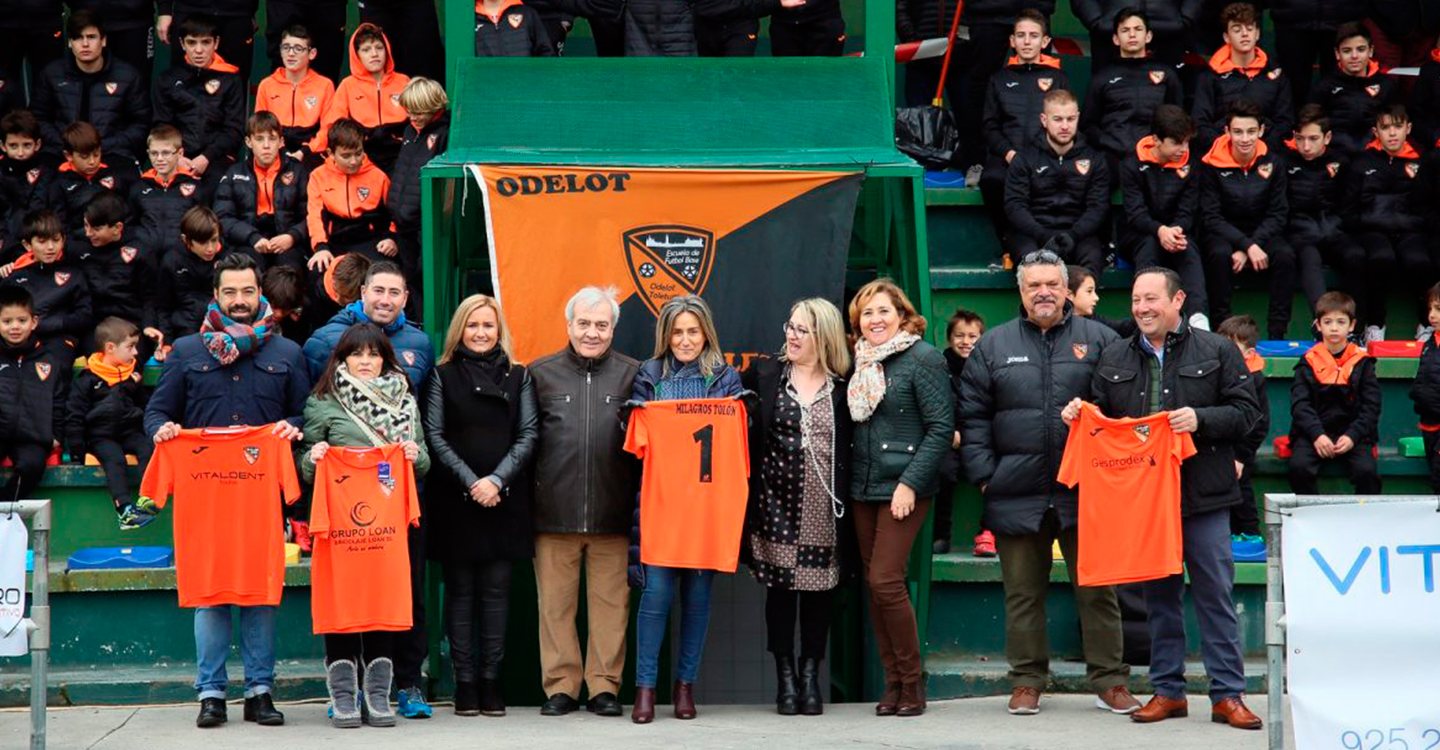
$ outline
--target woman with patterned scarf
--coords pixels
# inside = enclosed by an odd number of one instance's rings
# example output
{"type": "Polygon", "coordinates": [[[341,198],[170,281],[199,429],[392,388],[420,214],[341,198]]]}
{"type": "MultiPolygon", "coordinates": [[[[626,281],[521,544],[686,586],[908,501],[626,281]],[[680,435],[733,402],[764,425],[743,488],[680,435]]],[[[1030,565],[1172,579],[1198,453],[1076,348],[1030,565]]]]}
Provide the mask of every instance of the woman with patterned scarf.
{"type": "MultiPolygon", "coordinates": [[[[430,465],[418,406],[387,335],[372,323],[352,325],[341,337],[305,408],[304,442],[300,450],[300,470],[306,482],[314,480],[318,464],[331,449],[380,447],[399,444],[416,477],[425,475],[430,465]]],[[[364,722],[374,726],[394,726],[396,717],[388,702],[393,674],[391,630],[378,629],[361,632],[332,632],[324,634],[332,722],[336,727],[353,728],[364,722]]],[[[402,567],[393,571],[375,571],[376,580],[409,579],[407,554],[392,557],[402,567]]],[[[382,478],[394,471],[385,464],[376,464],[382,478]]],[[[403,530],[397,535],[401,545],[407,542],[403,530]]]]}

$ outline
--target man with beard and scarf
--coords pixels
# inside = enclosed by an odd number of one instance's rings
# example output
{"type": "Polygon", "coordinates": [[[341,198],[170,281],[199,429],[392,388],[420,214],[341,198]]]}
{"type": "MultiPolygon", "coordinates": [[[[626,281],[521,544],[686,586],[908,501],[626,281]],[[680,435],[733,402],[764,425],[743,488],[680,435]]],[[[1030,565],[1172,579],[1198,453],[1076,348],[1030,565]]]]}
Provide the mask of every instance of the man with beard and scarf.
{"type": "MultiPolygon", "coordinates": [[[[177,339],[144,415],[145,430],[157,444],[176,439],[185,428],[274,425],[272,435],[290,441],[300,438],[304,406],[311,382],[299,346],[273,334],[273,320],[268,302],[261,296],[260,279],[254,259],[236,252],[220,259],[214,267],[214,295],[199,332],[177,339]]],[[[242,653],[245,666],[245,719],[265,725],[283,725],[284,717],[273,705],[276,606],[237,606],[240,612],[242,653]]],[[[226,659],[230,648],[231,604],[196,607],[197,687],[201,704],[197,727],[215,727],[226,722],[226,659]]],[[[265,565],[269,562],[258,551],[253,559],[227,561],[228,565],[265,565]]]]}
{"type": "MultiPolygon", "coordinates": [[[[380,261],[370,266],[361,289],[360,299],[343,308],[307,340],[303,349],[312,380],[320,377],[339,339],[354,324],[369,322],[379,326],[391,341],[400,365],[409,379],[412,392],[420,394],[433,369],[435,358],[430,340],[421,330],[407,322],[404,312],[409,292],[402,270],[392,261],[380,261]]],[[[407,718],[428,718],[433,711],[426,702],[421,680],[421,667],[427,655],[424,598],[424,509],[421,524],[409,529],[409,550],[411,566],[413,610],[412,627],[408,632],[396,634],[393,649],[394,683],[397,689],[398,714],[407,718]]]]}

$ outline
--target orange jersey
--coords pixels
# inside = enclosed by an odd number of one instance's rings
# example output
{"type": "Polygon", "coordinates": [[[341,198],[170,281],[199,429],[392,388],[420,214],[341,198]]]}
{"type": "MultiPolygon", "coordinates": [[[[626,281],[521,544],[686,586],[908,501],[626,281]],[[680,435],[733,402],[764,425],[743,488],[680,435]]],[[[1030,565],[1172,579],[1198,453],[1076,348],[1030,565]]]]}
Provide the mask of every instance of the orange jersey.
{"type": "Polygon", "coordinates": [[[411,594],[407,526],[418,525],[420,510],[412,466],[398,443],[374,448],[330,448],[316,467],[310,524],[314,542],[312,565],[312,620],[314,633],[349,633],[375,630],[406,631],[412,626],[411,594]]]}
{"type": "Polygon", "coordinates": [[[276,115],[286,135],[303,131],[318,131],[321,120],[331,104],[336,88],[330,79],[311,70],[307,70],[306,76],[297,84],[291,83],[282,66],[260,82],[257,89],[255,112],[268,111],[276,115]]]}
{"type": "Polygon", "coordinates": [[[272,425],[253,427],[185,429],[177,438],[158,444],[141,484],[140,495],[153,498],[162,509],[171,495],[175,496],[174,535],[178,596],[181,607],[198,607],[230,604],[249,606],[280,604],[284,574],[284,552],[282,503],[298,500],[300,491],[290,442],[272,435],[272,425]]]}
{"type": "Polygon", "coordinates": [[[1142,418],[1111,419],[1104,416],[1095,405],[1086,403],[1070,430],[1057,480],[1070,488],[1079,485],[1078,551],[1077,576],[1079,585],[1098,586],[1158,579],[1182,572],[1183,558],[1181,519],[1181,462],[1197,453],[1190,433],[1174,434],[1169,425],[1169,411],[1142,418]]]}
{"type": "Polygon", "coordinates": [[[390,223],[388,212],[383,212],[390,185],[389,177],[366,157],[355,174],[344,174],[329,158],[309,175],[307,186],[307,225],[312,246],[317,250],[328,249],[332,234],[346,234],[345,229],[365,225],[371,230],[381,226],[388,229],[390,223]]]}
{"type": "Polygon", "coordinates": [[[732,398],[652,401],[633,411],[624,449],[644,460],[640,499],[641,527],[641,562],[651,565],[730,572],[736,571],[748,493],[749,470],[746,410],[743,402],[732,398]]]}
{"type": "MultiPolygon", "coordinates": [[[[384,72],[380,80],[366,71],[355,47],[353,34],[348,45],[351,73],[340,82],[329,107],[325,111],[312,150],[319,154],[327,148],[327,132],[331,124],[342,118],[350,118],[369,129],[402,123],[408,120],[408,112],[400,105],[400,94],[410,79],[406,74],[395,72],[390,43],[386,37],[386,62],[384,72]]],[[[356,29],[357,34],[366,27],[374,28],[372,24],[362,23],[356,29]]]]}

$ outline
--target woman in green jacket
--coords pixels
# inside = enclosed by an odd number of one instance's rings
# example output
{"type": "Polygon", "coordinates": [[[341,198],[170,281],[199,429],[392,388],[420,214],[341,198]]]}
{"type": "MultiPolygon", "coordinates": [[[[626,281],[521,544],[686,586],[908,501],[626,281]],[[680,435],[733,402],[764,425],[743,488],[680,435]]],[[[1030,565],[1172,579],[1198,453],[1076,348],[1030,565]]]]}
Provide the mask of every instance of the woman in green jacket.
{"type": "MultiPolygon", "coordinates": [[[[304,440],[300,449],[300,471],[306,482],[314,481],[317,465],[331,448],[369,448],[399,444],[417,479],[430,467],[419,410],[404,370],[400,367],[388,337],[374,323],[355,324],[343,334],[305,406],[304,440]]],[[[332,724],[344,728],[358,727],[362,721],[373,726],[394,726],[396,717],[388,704],[392,678],[392,634],[387,630],[375,629],[362,632],[325,632],[324,637],[332,724]],[[363,664],[363,690],[360,684],[363,664]]],[[[393,571],[376,571],[376,577],[409,577],[407,555],[397,555],[399,562],[407,567],[393,571]]],[[[408,538],[402,531],[397,538],[402,545],[408,538]]],[[[379,465],[383,478],[389,465],[379,465]]]]}

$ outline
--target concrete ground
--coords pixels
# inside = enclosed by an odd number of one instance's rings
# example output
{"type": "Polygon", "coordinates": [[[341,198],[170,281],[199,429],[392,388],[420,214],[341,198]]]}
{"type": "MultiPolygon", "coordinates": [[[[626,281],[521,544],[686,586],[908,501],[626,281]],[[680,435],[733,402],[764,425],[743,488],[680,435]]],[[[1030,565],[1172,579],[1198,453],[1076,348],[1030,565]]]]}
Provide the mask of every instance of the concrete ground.
{"type": "MultiPolygon", "coordinates": [[[[1259,750],[1266,746],[1266,731],[1241,731],[1210,722],[1208,700],[1191,696],[1191,716],[1143,726],[1094,708],[1093,696],[1047,695],[1038,716],[1010,717],[1004,710],[1006,698],[981,698],[932,702],[925,717],[877,719],[870,704],[831,705],[823,717],[780,717],[769,706],[700,706],[700,717],[687,723],[673,719],[663,705],[654,724],[636,727],[626,718],[598,718],[582,711],[563,718],[541,717],[535,707],[512,708],[506,718],[457,718],[448,706],[438,706],[434,719],[402,722],[395,728],[331,729],[323,702],[280,705],[288,718],[285,727],[261,727],[241,721],[241,704],[229,704],[230,724],[215,730],[198,730],[193,726],[196,704],[136,707],[83,707],[50,710],[47,747],[53,750],[205,750],[332,747],[359,750],[369,748],[424,747],[428,750],[468,747],[582,750],[636,750],[640,747],[755,750],[769,748],[837,750],[843,748],[915,748],[1035,750],[1111,750],[1142,747],[1169,750],[1259,750]]],[[[25,710],[0,710],[0,748],[19,750],[28,747],[29,717],[25,710]]],[[[1263,696],[1250,696],[1246,703],[1263,718],[1266,702],[1263,696]]]]}

